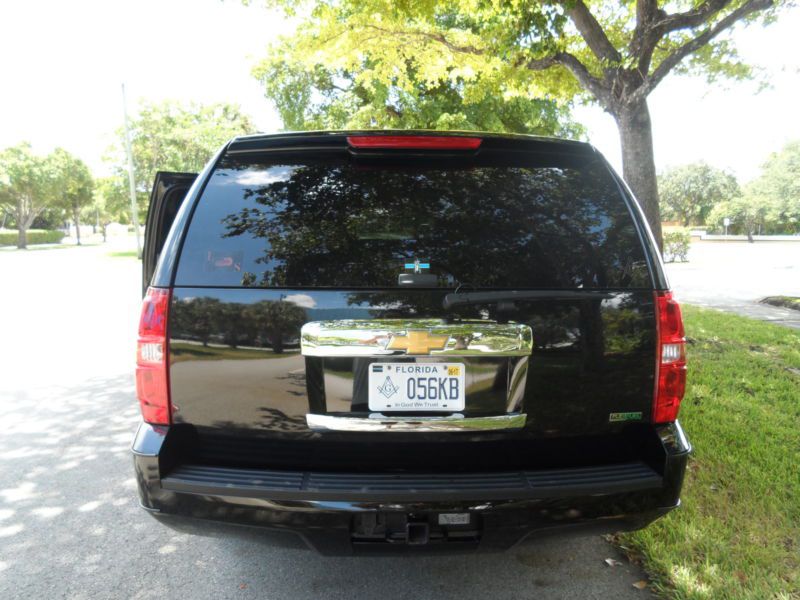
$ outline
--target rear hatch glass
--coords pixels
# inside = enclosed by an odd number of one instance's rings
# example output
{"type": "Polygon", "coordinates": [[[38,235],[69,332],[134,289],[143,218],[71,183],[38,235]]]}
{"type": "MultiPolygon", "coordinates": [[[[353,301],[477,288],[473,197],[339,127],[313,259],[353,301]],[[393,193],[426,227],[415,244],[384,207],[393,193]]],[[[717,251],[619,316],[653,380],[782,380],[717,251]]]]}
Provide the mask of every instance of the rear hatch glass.
{"type": "Polygon", "coordinates": [[[426,287],[492,289],[644,288],[651,285],[642,246],[626,201],[604,163],[594,158],[516,158],[507,163],[471,161],[463,164],[443,161],[365,162],[342,154],[321,159],[287,155],[280,157],[225,158],[214,171],[193,214],[181,254],[175,284],[183,286],[395,289],[404,285],[403,275],[416,274],[426,287]]]}

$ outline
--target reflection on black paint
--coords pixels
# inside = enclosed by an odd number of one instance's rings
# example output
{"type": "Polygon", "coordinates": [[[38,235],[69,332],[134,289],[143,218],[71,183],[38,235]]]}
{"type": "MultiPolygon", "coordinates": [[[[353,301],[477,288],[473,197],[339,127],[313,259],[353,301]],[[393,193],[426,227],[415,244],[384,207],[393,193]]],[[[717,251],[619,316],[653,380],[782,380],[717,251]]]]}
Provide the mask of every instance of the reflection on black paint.
{"type": "Polygon", "coordinates": [[[614,183],[603,166],[591,163],[583,167],[478,167],[470,169],[443,168],[365,169],[341,160],[300,164],[239,163],[229,159],[214,175],[198,205],[183,250],[177,280],[179,285],[370,287],[395,288],[404,263],[416,258],[429,262],[442,287],[464,284],[487,288],[513,288],[638,287],[647,284],[642,251],[628,211],[614,183]],[[243,256],[239,268],[208,268],[208,256],[243,256]]]}
{"type": "Polygon", "coordinates": [[[198,341],[207,347],[210,341],[224,344],[232,348],[243,346],[271,348],[273,353],[279,354],[283,353],[287,345],[292,345],[295,350],[299,349],[300,328],[308,320],[305,309],[289,302],[268,300],[263,300],[248,304],[227,302],[212,297],[186,298],[173,304],[171,316],[171,324],[174,333],[173,338],[177,336],[179,340],[198,341]]]}
{"type": "MultiPolygon", "coordinates": [[[[173,401],[179,408],[178,421],[212,429],[227,424],[241,430],[259,431],[266,435],[311,434],[305,425],[305,413],[365,411],[366,399],[352,358],[318,358],[299,355],[299,332],[303,323],[312,320],[417,317],[504,320],[527,324],[533,329],[534,348],[530,361],[522,408],[528,415],[527,436],[594,435],[622,425],[608,424],[610,412],[641,411],[647,420],[652,401],[655,352],[653,301],[652,291],[609,291],[607,300],[533,300],[477,305],[458,305],[450,315],[441,307],[446,290],[352,291],[176,288],[171,323],[173,401]],[[240,315],[234,326],[225,315],[232,311],[240,315]],[[211,362],[203,351],[218,359],[211,362]]],[[[504,410],[506,376],[497,371],[494,383],[480,396],[471,396],[470,410],[475,414],[496,414],[504,410]]]]}

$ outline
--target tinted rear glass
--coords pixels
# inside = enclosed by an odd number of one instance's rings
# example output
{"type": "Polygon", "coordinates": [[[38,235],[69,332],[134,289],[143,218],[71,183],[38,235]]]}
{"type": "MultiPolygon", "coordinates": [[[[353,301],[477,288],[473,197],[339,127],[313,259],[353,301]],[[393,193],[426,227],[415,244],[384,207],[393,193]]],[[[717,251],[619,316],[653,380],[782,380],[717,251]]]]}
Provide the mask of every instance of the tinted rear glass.
{"type": "Polygon", "coordinates": [[[304,160],[287,159],[226,160],[215,170],[197,206],[184,243],[176,277],[176,285],[291,287],[391,288],[400,286],[401,275],[439,287],[510,288],[649,287],[649,280],[643,250],[625,202],[605,166],[598,161],[532,162],[516,163],[512,166],[439,164],[434,161],[402,165],[382,163],[360,164],[347,159],[304,160]]]}

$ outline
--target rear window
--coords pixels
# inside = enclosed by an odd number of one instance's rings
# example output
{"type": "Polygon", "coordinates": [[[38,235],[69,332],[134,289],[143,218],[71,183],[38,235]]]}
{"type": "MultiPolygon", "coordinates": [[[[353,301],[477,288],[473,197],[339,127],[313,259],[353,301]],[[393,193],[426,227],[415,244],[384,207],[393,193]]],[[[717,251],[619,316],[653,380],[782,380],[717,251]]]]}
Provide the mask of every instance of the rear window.
{"type": "Polygon", "coordinates": [[[562,166],[550,157],[545,164],[517,163],[511,166],[439,164],[432,160],[414,166],[356,162],[349,159],[303,160],[257,160],[225,159],[213,173],[193,214],[179,261],[175,284],[182,286],[393,288],[401,286],[401,275],[424,276],[425,286],[454,288],[460,285],[478,289],[649,287],[649,278],[642,247],[628,209],[606,166],[595,160],[582,164],[566,160],[562,166]]]}

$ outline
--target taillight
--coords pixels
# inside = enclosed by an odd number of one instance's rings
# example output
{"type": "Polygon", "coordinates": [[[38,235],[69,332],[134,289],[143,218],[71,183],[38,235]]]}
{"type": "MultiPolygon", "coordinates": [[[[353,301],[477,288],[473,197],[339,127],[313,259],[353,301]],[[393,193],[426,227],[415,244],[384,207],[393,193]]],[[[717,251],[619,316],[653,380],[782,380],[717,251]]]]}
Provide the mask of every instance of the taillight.
{"type": "Polygon", "coordinates": [[[418,149],[441,150],[475,150],[481,145],[482,139],[474,137],[448,136],[374,135],[376,136],[348,136],[347,140],[349,145],[354,148],[365,149],[418,149]]]}
{"type": "Polygon", "coordinates": [[[656,389],[654,396],[653,415],[652,419],[654,423],[665,423],[675,421],[684,395],[686,379],[685,337],[680,305],[673,299],[672,292],[655,292],[655,300],[657,331],[656,389]]]}
{"type": "Polygon", "coordinates": [[[171,411],[168,380],[168,333],[167,324],[171,290],[150,287],[147,291],[143,301],[138,333],[136,375],[136,389],[144,421],[155,425],[168,425],[171,421],[171,411]]]}

